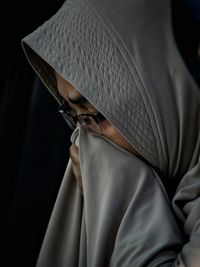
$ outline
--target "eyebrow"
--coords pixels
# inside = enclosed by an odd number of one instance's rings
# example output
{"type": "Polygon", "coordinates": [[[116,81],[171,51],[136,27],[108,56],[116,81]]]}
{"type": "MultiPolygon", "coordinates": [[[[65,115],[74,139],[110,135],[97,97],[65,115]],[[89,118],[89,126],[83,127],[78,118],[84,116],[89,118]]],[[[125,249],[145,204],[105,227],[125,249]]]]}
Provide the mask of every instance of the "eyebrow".
{"type": "Polygon", "coordinates": [[[68,98],[68,101],[73,104],[88,104],[89,102],[88,101],[84,96],[80,95],[81,96],[78,96],[74,98],[68,98]]]}

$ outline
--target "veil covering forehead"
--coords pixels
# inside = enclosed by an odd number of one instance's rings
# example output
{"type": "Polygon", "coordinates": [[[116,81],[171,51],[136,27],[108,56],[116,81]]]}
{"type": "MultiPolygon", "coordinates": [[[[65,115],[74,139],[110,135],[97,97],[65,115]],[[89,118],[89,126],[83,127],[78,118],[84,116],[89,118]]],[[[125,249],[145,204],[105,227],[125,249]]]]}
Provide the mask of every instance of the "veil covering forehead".
{"type": "Polygon", "coordinates": [[[199,114],[200,92],[180,55],[175,42],[172,29],[170,1],[124,0],[66,0],[54,16],[21,41],[28,60],[55,98],[60,102],[60,98],[56,91],[56,83],[53,71],[54,69],[67,80],[99,110],[120,132],[150,164],[160,171],[163,177],[174,178],[181,177],[198,163],[199,157],[199,114]]]}

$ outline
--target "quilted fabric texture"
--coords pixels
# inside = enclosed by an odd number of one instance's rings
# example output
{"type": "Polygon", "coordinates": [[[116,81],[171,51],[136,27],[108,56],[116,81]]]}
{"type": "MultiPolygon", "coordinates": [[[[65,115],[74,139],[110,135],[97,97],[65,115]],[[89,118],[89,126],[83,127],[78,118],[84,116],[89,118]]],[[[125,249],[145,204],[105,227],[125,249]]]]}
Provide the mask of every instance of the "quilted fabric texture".
{"type": "Polygon", "coordinates": [[[56,89],[55,80],[52,69],[54,69],[59,73],[84,95],[121,133],[151,164],[158,167],[158,158],[155,139],[151,124],[138,87],[133,76],[110,34],[101,22],[101,17],[97,9],[86,0],[67,0],[53,17],[32,33],[25,37],[22,41],[28,59],[47,87],[59,102],[59,97],[56,93],[56,89]]]}

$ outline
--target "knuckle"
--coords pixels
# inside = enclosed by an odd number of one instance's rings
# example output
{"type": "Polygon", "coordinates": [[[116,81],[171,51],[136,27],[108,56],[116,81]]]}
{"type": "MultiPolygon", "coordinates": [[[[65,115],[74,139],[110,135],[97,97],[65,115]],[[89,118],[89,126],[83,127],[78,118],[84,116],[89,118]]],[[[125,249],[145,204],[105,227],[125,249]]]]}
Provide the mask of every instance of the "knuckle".
{"type": "Polygon", "coordinates": [[[72,144],[70,147],[70,152],[69,150],[70,157],[73,163],[77,165],[78,163],[79,165],[79,158],[78,147],[76,145],[72,144]]]}

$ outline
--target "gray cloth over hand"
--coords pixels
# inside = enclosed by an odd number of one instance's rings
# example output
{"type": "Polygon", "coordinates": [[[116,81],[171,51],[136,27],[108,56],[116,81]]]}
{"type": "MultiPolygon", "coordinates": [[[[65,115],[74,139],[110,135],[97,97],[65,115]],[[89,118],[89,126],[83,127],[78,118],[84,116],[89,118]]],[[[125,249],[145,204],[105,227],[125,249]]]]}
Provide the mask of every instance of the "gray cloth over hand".
{"type": "Polygon", "coordinates": [[[83,189],[83,196],[79,190],[72,173],[71,162],[69,162],[47,231],[37,264],[37,267],[103,267],[108,266],[112,267],[167,266],[171,266],[175,260],[182,244],[180,234],[171,210],[170,203],[160,180],[152,168],[136,157],[107,140],[101,137],[86,133],[83,129],[79,131],[78,127],[73,134],[72,139],[79,139],[76,142],[79,147],[83,189]]]}
{"type": "MultiPolygon", "coordinates": [[[[91,164],[90,173],[84,181],[85,191],[83,208],[77,190],[65,177],[57,203],[66,211],[60,214],[63,232],[51,231],[58,244],[49,251],[43,246],[43,255],[47,252],[46,259],[54,255],[55,259],[51,266],[59,267],[55,260],[60,258],[60,266],[67,266],[70,261],[72,266],[74,257],[89,266],[95,267],[108,262],[110,257],[112,266],[130,266],[137,267],[163,265],[155,262],[156,254],[158,262],[177,255],[175,264],[182,267],[200,267],[200,91],[181,56],[175,40],[172,25],[171,0],[66,0],[57,12],[48,20],[22,40],[22,46],[30,64],[59,104],[63,102],[58,93],[54,70],[75,87],[121,134],[136,150],[143,157],[144,162],[136,158],[128,165],[124,159],[123,176],[118,167],[115,171],[99,154],[94,156],[97,169],[91,164]],[[164,205],[164,196],[155,180],[155,172],[159,175],[169,197],[173,212],[183,237],[182,246],[177,254],[177,247],[166,246],[169,234],[171,242],[177,243],[177,236],[173,219],[169,216],[170,224],[167,218],[169,213],[166,205],[162,212],[160,205],[164,205]],[[71,237],[68,239],[76,241],[82,254],[74,256],[72,247],[70,257],[64,243],[59,244],[60,238],[66,235],[71,237]],[[109,221],[109,215],[115,213],[115,207],[118,211],[119,217],[109,221]],[[86,190],[85,182],[95,180],[90,189],[86,190]],[[65,217],[70,218],[73,223],[65,227],[65,217]],[[117,202],[123,194],[123,208],[117,202]],[[90,178],[98,169],[101,175],[90,178]],[[78,237],[87,236],[86,244],[78,237]],[[70,227],[78,228],[81,232],[73,232],[70,227]],[[85,216],[74,211],[83,209],[85,216]],[[102,225],[108,227],[102,235],[102,225]],[[89,228],[78,227],[79,222],[89,228]],[[121,176],[127,181],[122,186],[121,176]],[[63,193],[66,197],[66,201],[61,202],[63,193]],[[102,175],[103,170],[112,176],[102,175]],[[99,247],[105,245],[104,253],[99,247]],[[91,205],[91,209],[86,210],[87,204],[91,205]],[[88,242],[95,237],[95,243],[88,242]],[[93,221],[94,226],[86,226],[93,221]],[[117,234],[113,242],[113,232],[117,234]],[[145,247],[137,246],[138,242],[145,247]],[[117,176],[113,180],[114,172],[117,176]],[[67,196],[72,198],[69,202],[67,196]],[[94,210],[99,212],[93,214],[94,210]]],[[[84,169],[89,151],[85,158],[81,158],[84,169]]],[[[164,266],[174,265],[170,261],[164,266]]],[[[55,207],[53,217],[57,217],[55,207]]],[[[107,161],[112,160],[105,154],[107,161]]],[[[129,156],[125,158],[129,163],[129,156]]],[[[118,149],[114,152],[118,155],[118,149]]]]}

